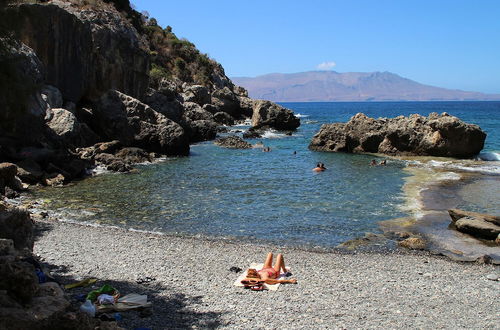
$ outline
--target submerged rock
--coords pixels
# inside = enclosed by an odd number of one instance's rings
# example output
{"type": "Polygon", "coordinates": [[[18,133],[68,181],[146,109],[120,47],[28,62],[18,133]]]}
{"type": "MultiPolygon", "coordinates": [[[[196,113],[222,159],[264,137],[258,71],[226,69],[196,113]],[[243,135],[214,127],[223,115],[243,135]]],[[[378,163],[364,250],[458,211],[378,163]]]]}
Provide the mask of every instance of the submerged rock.
{"type": "Polygon", "coordinates": [[[426,244],[425,240],[419,237],[410,237],[398,242],[399,246],[410,249],[415,250],[423,250],[426,248],[426,244]]]}
{"type": "Polygon", "coordinates": [[[472,217],[463,217],[455,222],[455,226],[458,231],[469,234],[475,237],[490,240],[495,240],[500,233],[500,227],[490,222],[486,221],[482,218],[472,217]]]}
{"type": "Polygon", "coordinates": [[[233,135],[232,135],[230,136],[229,136],[217,139],[214,143],[219,146],[227,148],[238,149],[247,149],[252,148],[252,144],[249,143],[245,141],[241,138],[237,136],[233,135]]]}
{"type": "Polygon", "coordinates": [[[447,210],[452,220],[452,223],[457,230],[475,237],[488,240],[492,240],[497,241],[500,234],[500,217],[486,214],[455,209],[447,210]]]}
{"type": "Polygon", "coordinates": [[[408,117],[401,116],[394,118],[382,118],[376,119],[368,117],[359,112],[346,123],[325,124],[313,138],[309,146],[311,150],[321,151],[362,153],[364,152],[397,155],[435,156],[465,158],[471,157],[479,153],[483,147],[486,135],[477,125],[467,124],[457,118],[444,113],[440,115],[433,113],[426,117],[415,114],[408,117]]]}

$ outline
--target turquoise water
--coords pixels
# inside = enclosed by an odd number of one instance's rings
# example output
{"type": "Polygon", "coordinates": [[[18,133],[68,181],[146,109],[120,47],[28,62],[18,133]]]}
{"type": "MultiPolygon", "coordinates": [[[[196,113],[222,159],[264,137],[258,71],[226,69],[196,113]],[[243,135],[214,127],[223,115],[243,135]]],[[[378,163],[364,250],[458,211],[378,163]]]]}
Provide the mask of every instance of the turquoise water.
{"type": "Polygon", "coordinates": [[[249,141],[253,143],[261,141],[273,151],[264,153],[261,149],[235,150],[220,148],[209,142],[192,145],[190,157],[168,159],[160,163],[139,166],[139,172],[131,174],[102,174],[63,188],[48,188],[35,192],[35,198],[41,199],[54,214],[65,219],[175,234],[262,240],[281,244],[332,247],[344,241],[361,236],[366,232],[378,232],[378,221],[407,216],[408,208],[404,208],[405,198],[402,188],[409,174],[404,169],[408,162],[401,160],[390,160],[387,167],[372,167],[368,165],[373,156],[312,152],[307,149],[310,139],[323,123],[346,121],[359,111],[374,117],[390,117],[414,113],[447,112],[469,122],[479,124],[488,134],[485,150],[492,156],[500,149],[500,137],[498,131],[500,124],[500,102],[424,102],[386,103],[289,103],[284,105],[301,116],[301,126],[293,137],[271,132],[263,138],[249,141]],[[311,170],[317,162],[323,162],[329,170],[316,174],[311,170]]]}

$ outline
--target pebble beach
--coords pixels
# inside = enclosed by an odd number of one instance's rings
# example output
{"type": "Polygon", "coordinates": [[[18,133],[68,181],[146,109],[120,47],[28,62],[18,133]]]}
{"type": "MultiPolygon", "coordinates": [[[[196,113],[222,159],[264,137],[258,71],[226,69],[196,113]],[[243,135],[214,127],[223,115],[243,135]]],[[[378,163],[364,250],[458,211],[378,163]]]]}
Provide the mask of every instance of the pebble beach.
{"type": "MultiPolygon", "coordinates": [[[[309,329],[397,328],[498,329],[500,324],[500,282],[488,279],[493,274],[500,274],[500,266],[471,263],[461,263],[423,252],[364,253],[322,252],[283,247],[179,237],[130,231],[111,227],[88,226],[51,220],[37,220],[37,238],[34,251],[51,270],[52,275],[63,284],[91,277],[99,279],[94,288],[107,284],[114,286],[124,295],[128,293],[146,294],[153,305],[150,311],[124,311],[118,325],[124,328],[178,329],[187,328],[274,329],[278,328],[309,329]],[[287,267],[291,267],[292,277],[298,279],[298,284],[281,285],[278,291],[252,291],[232,285],[239,274],[231,271],[231,267],[247,268],[252,262],[263,262],[267,252],[283,253],[287,267]],[[136,280],[151,277],[152,281],[138,284],[136,280]]],[[[90,291],[92,287],[68,290],[70,296],[90,291]]]]}

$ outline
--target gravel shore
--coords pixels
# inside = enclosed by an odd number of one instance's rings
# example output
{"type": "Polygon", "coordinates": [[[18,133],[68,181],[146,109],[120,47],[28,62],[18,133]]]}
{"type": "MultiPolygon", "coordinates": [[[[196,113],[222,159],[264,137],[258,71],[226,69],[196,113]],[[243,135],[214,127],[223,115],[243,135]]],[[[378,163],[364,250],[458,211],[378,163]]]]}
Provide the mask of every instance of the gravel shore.
{"type": "MultiPolygon", "coordinates": [[[[427,254],[392,253],[348,254],[337,252],[322,253],[290,248],[242,244],[132,232],[114,228],[95,227],[44,220],[37,221],[38,235],[34,251],[43,261],[51,266],[53,273],[63,284],[89,277],[98,277],[97,287],[107,283],[119,289],[122,295],[133,292],[147,295],[153,304],[151,315],[134,311],[122,312],[123,320],[117,323],[124,328],[146,327],[156,329],[197,328],[269,329],[374,328],[434,328],[500,329],[500,282],[487,279],[487,275],[500,273],[500,266],[460,263],[427,254]],[[286,264],[292,268],[293,277],[299,281],[296,285],[281,285],[278,291],[255,292],[232,286],[238,275],[229,269],[233,267],[245,268],[252,262],[262,262],[269,251],[284,254],[286,264]],[[136,280],[148,276],[154,279],[151,283],[136,284],[136,280]]],[[[91,290],[86,288],[70,290],[70,295],[91,290]]]]}

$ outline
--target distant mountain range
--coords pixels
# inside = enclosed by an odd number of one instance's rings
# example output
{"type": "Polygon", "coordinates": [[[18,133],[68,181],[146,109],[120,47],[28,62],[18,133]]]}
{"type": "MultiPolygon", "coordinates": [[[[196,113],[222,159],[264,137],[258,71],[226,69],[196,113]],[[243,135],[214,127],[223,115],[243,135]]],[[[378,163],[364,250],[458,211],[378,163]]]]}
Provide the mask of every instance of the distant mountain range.
{"type": "Polygon", "coordinates": [[[389,72],[375,72],[369,73],[355,72],[341,73],[333,71],[310,71],[299,73],[285,74],[275,73],[254,77],[235,77],[231,78],[233,82],[247,89],[250,97],[274,101],[287,102],[332,101],[444,101],[449,100],[453,101],[478,100],[500,100],[500,94],[488,94],[441,88],[422,84],[389,72]]]}

